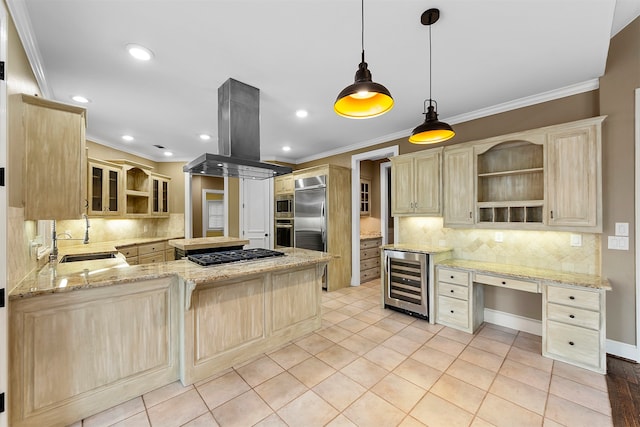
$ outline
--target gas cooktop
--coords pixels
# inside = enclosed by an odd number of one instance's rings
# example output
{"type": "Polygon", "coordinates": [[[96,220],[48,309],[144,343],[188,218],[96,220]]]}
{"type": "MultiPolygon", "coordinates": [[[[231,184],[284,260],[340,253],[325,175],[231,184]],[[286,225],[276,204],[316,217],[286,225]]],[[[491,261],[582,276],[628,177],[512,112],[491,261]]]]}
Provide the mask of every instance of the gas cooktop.
{"type": "Polygon", "coordinates": [[[207,266],[216,265],[234,262],[260,259],[280,256],[284,256],[285,254],[281,252],[259,248],[252,248],[254,249],[237,250],[223,251],[189,255],[187,258],[191,261],[203,266],[207,266]]]}

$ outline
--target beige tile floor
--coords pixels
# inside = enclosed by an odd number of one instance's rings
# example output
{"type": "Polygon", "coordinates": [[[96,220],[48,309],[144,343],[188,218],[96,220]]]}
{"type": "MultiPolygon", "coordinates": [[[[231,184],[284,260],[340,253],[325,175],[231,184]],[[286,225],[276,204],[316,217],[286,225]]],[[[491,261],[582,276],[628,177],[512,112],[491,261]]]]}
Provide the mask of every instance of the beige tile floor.
{"type": "Polygon", "coordinates": [[[323,294],[323,328],[260,357],[186,388],[176,382],[81,421],[73,426],[192,426],[461,426],[612,426],[605,376],[541,357],[541,337],[486,323],[474,336],[380,307],[380,281],[376,280],[360,286],[323,294]]]}

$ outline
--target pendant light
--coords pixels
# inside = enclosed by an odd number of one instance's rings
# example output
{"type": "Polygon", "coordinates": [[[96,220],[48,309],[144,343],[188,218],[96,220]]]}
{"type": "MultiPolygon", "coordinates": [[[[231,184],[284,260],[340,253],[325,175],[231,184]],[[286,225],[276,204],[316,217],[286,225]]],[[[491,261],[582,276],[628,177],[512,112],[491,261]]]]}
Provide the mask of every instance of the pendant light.
{"type": "Polygon", "coordinates": [[[362,52],[361,61],[355,75],[354,83],[348,86],[340,92],[334,104],[334,109],[337,114],[344,117],[355,119],[363,119],[375,117],[385,113],[393,107],[394,101],[388,89],[382,85],[372,81],[372,76],[365,61],[364,42],[364,0],[362,0],[361,11],[361,36],[362,52]]]}
{"type": "Polygon", "coordinates": [[[450,125],[444,122],[438,121],[437,106],[437,102],[431,98],[431,82],[432,78],[431,63],[431,25],[439,20],[439,9],[433,8],[424,12],[421,17],[421,23],[429,27],[429,99],[424,101],[424,111],[425,119],[424,123],[415,128],[409,138],[409,142],[416,144],[431,144],[443,142],[453,137],[455,133],[450,125]]]}

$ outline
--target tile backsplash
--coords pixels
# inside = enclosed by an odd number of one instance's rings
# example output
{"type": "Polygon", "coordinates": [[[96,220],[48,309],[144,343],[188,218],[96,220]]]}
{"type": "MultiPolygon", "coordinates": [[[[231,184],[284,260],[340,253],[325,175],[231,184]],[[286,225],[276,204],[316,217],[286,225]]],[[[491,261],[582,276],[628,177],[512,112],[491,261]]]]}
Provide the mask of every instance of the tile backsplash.
{"type": "Polygon", "coordinates": [[[443,218],[408,217],[399,219],[399,243],[421,244],[452,247],[455,258],[501,263],[509,263],[532,267],[575,272],[575,273],[600,274],[601,270],[600,261],[601,257],[600,250],[601,238],[600,234],[582,233],[582,246],[576,247],[570,246],[571,232],[476,229],[456,229],[443,227],[443,218]],[[496,242],[496,232],[502,232],[503,242],[496,242]]]}

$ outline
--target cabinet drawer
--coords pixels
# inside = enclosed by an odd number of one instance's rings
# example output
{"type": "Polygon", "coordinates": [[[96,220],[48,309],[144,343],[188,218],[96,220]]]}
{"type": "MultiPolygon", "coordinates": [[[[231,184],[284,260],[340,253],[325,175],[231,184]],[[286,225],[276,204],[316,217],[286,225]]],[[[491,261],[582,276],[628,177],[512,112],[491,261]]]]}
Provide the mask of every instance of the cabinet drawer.
{"type": "Polygon", "coordinates": [[[138,256],[134,256],[132,257],[127,257],[126,260],[127,264],[130,265],[137,265],[139,264],[139,260],[138,256]]]}
{"type": "Polygon", "coordinates": [[[360,249],[366,249],[373,248],[378,249],[381,244],[381,239],[368,239],[364,240],[360,240],[360,249]]]}
{"type": "Polygon", "coordinates": [[[495,286],[508,288],[535,293],[539,293],[539,283],[537,282],[515,279],[509,277],[488,275],[484,274],[476,274],[474,282],[495,286]]]}
{"type": "Polygon", "coordinates": [[[450,297],[464,300],[468,300],[468,293],[469,287],[465,286],[458,285],[441,282],[438,282],[438,295],[450,297]]]}
{"type": "Polygon", "coordinates": [[[171,249],[165,249],[165,261],[171,261],[175,260],[175,249],[173,248],[169,248],[171,249]]]}
{"type": "Polygon", "coordinates": [[[146,264],[151,263],[164,262],[164,251],[161,252],[144,255],[145,256],[141,255],[138,257],[139,261],[139,264],[146,264]]]}
{"type": "Polygon", "coordinates": [[[163,241],[159,241],[161,242],[156,242],[148,244],[138,246],[138,255],[140,256],[150,254],[156,252],[164,252],[165,248],[165,242],[163,241]]]}
{"type": "Polygon", "coordinates": [[[378,268],[371,268],[373,269],[361,270],[360,277],[360,283],[363,283],[380,277],[380,269],[378,268]]]}
{"type": "Polygon", "coordinates": [[[440,267],[438,269],[438,280],[441,281],[460,285],[469,286],[469,273],[466,271],[464,271],[440,267]]]}
{"type": "Polygon", "coordinates": [[[592,311],[574,307],[551,303],[547,303],[547,317],[549,320],[553,320],[577,326],[580,326],[595,330],[599,330],[600,320],[600,314],[596,311],[592,311]]]}
{"type": "Polygon", "coordinates": [[[469,327],[468,322],[468,301],[451,298],[442,296],[438,296],[438,306],[437,310],[438,316],[438,322],[446,323],[466,329],[469,327]]]}
{"type": "Polygon", "coordinates": [[[371,258],[364,260],[363,261],[361,257],[360,267],[360,271],[365,270],[367,269],[379,267],[380,263],[380,258],[378,257],[373,257],[375,258],[371,258]]]}
{"type": "Polygon", "coordinates": [[[360,251],[360,256],[361,260],[365,259],[374,258],[374,257],[379,258],[380,256],[380,250],[377,248],[373,248],[369,249],[365,249],[360,251]]]}
{"type": "Polygon", "coordinates": [[[599,332],[597,331],[569,325],[553,321],[547,321],[547,327],[546,346],[547,352],[575,362],[597,367],[599,366],[600,356],[600,347],[599,332]]]}
{"type": "Polygon", "coordinates": [[[132,257],[134,257],[138,255],[138,247],[136,246],[129,246],[125,247],[119,247],[118,250],[121,253],[127,258],[132,257]]]}
{"type": "Polygon", "coordinates": [[[547,298],[549,302],[553,302],[571,306],[595,310],[600,310],[600,294],[597,292],[593,292],[576,288],[568,288],[553,286],[547,286],[547,298]]]}

